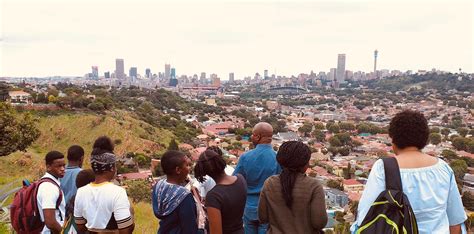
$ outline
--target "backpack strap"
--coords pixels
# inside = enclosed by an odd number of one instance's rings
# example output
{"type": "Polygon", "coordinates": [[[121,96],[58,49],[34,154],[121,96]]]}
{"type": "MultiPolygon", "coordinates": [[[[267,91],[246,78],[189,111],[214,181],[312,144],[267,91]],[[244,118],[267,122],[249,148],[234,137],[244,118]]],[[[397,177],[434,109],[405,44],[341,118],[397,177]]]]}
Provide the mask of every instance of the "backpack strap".
{"type": "Polygon", "coordinates": [[[383,158],[382,160],[384,164],[385,177],[386,189],[389,190],[394,190],[403,191],[401,179],[399,166],[397,161],[395,157],[390,157],[388,158],[383,158]]]}
{"type": "Polygon", "coordinates": [[[38,186],[39,189],[39,185],[44,182],[49,182],[57,186],[59,191],[59,196],[56,202],[56,210],[58,210],[61,221],[63,221],[63,216],[59,208],[61,204],[63,198],[63,194],[61,189],[59,185],[52,179],[47,177],[43,177],[45,178],[41,178],[39,183],[38,186]]]}

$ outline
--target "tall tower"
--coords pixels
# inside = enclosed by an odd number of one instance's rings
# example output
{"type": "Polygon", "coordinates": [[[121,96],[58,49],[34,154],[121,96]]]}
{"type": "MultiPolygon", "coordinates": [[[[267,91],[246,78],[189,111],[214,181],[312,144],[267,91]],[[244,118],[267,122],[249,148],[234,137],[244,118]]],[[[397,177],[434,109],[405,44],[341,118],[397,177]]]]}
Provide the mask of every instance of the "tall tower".
{"type": "Polygon", "coordinates": [[[374,77],[377,78],[378,78],[377,73],[377,64],[378,50],[375,50],[374,53],[374,77]]]}
{"type": "Polygon", "coordinates": [[[171,77],[171,73],[170,75],[171,71],[171,67],[170,64],[165,64],[165,77],[166,79],[170,79],[171,77]]]}
{"type": "Polygon", "coordinates": [[[125,79],[124,66],[124,60],[122,59],[116,59],[116,68],[115,72],[116,78],[121,79],[125,79]]]}
{"type": "Polygon", "coordinates": [[[344,54],[338,54],[338,59],[336,75],[336,80],[338,83],[342,83],[345,79],[345,67],[346,55],[344,54]]]}

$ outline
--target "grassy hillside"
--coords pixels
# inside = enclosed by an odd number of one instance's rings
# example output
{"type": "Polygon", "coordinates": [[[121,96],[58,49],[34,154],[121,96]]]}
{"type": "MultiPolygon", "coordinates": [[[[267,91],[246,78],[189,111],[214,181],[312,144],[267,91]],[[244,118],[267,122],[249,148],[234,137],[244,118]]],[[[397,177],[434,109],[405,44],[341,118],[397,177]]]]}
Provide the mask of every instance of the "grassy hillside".
{"type": "Polygon", "coordinates": [[[118,111],[110,112],[106,115],[101,115],[81,113],[77,114],[63,114],[55,116],[40,116],[38,126],[41,133],[40,137],[34,142],[27,152],[16,152],[5,157],[0,157],[0,185],[4,184],[17,178],[26,178],[36,177],[44,172],[44,166],[43,159],[45,154],[51,150],[57,150],[66,154],[67,148],[74,144],[81,145],[85,150],[86,158],[85,162],[87,167],[88,158],[92,149],[92,145],[95,139],[100,136],[106,135],[116,142],[116,154],[121,155],[128,152],[141,152],[146,154],[163,151],[174,136],[170,131],[156,128],[142,121],[132,118],[129,112],[118,111]]]}

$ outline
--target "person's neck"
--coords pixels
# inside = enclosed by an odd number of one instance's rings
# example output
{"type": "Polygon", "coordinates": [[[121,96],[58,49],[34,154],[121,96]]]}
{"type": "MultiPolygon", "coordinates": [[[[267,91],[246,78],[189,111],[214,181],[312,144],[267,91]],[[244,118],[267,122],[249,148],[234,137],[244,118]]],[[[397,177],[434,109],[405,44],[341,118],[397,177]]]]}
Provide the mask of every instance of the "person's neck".
{"type": "Polygon", "coordinates": [[[171,184],[180,185],[184,182],[179,179],[179,178],[172,176],[167,176],[167,180],[166,181],[171,184]]]}
{"type": "Polygon", "coordinates": [[[53,173],[48,171],[46,172],[54,177],[54,178],[59,179],[59,177],[53,173]]]}
{"type": "Polygon", "coordinates": [[[113,179],[111,179],[109,177],[101,175],[96,175],[96,177],[94,183],[97,184],[103,183],[105,182],[109,182],[113,179]]]}
{"type": "Polygon", "coordinates": [[[82,167],[82,163],[80,162],[75,162],[71,161],[69,162],[68,163],[68,167],[82,167]]]}
{"type": "Polygon", "coordinates": [[[219,175],[215,177],[212,177],[212,179],[217,183],[215,184],[220,184],[224,182],[229,176],[224,172],[219,175]]]}
{"type": "Polygon", "coordinates": [[[403,157],[405,155],[418,154],[422,154],[421,150],[416,147],[414,147],[410,146],[412,147],[407,147],[403,149],[398,149],[397,156],[401,156],[403,157]]]}

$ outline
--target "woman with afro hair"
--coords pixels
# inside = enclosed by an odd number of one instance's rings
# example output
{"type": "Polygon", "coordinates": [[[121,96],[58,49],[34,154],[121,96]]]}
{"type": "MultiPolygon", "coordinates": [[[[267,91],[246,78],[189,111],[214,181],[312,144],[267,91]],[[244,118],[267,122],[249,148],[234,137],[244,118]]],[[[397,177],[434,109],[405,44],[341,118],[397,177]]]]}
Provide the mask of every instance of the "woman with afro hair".
{"type": "MultiPolygon", "coordinates": [[[[403,191],[408,198],[414,212],[420,234],[427,233],[460,233],[464,228],[463,224],[467,217],[462,203],[455,177],[453,171],[447,163],[440,159],[423,153],[422,150],[427,144],[430,132],[427,121],[423,114],[419,112],[410,110],[404,110],[393,117],[389,126],[389,135],[392,140],[392,148],[399,167],[403,191]]],[[[357,219],[351,229],[354,233],[358,229],[368,212],[372,204],[380,193],[386,189],[385,180],[384,162],[380,159],[374,163],[358,206],[357,219]]]]}

